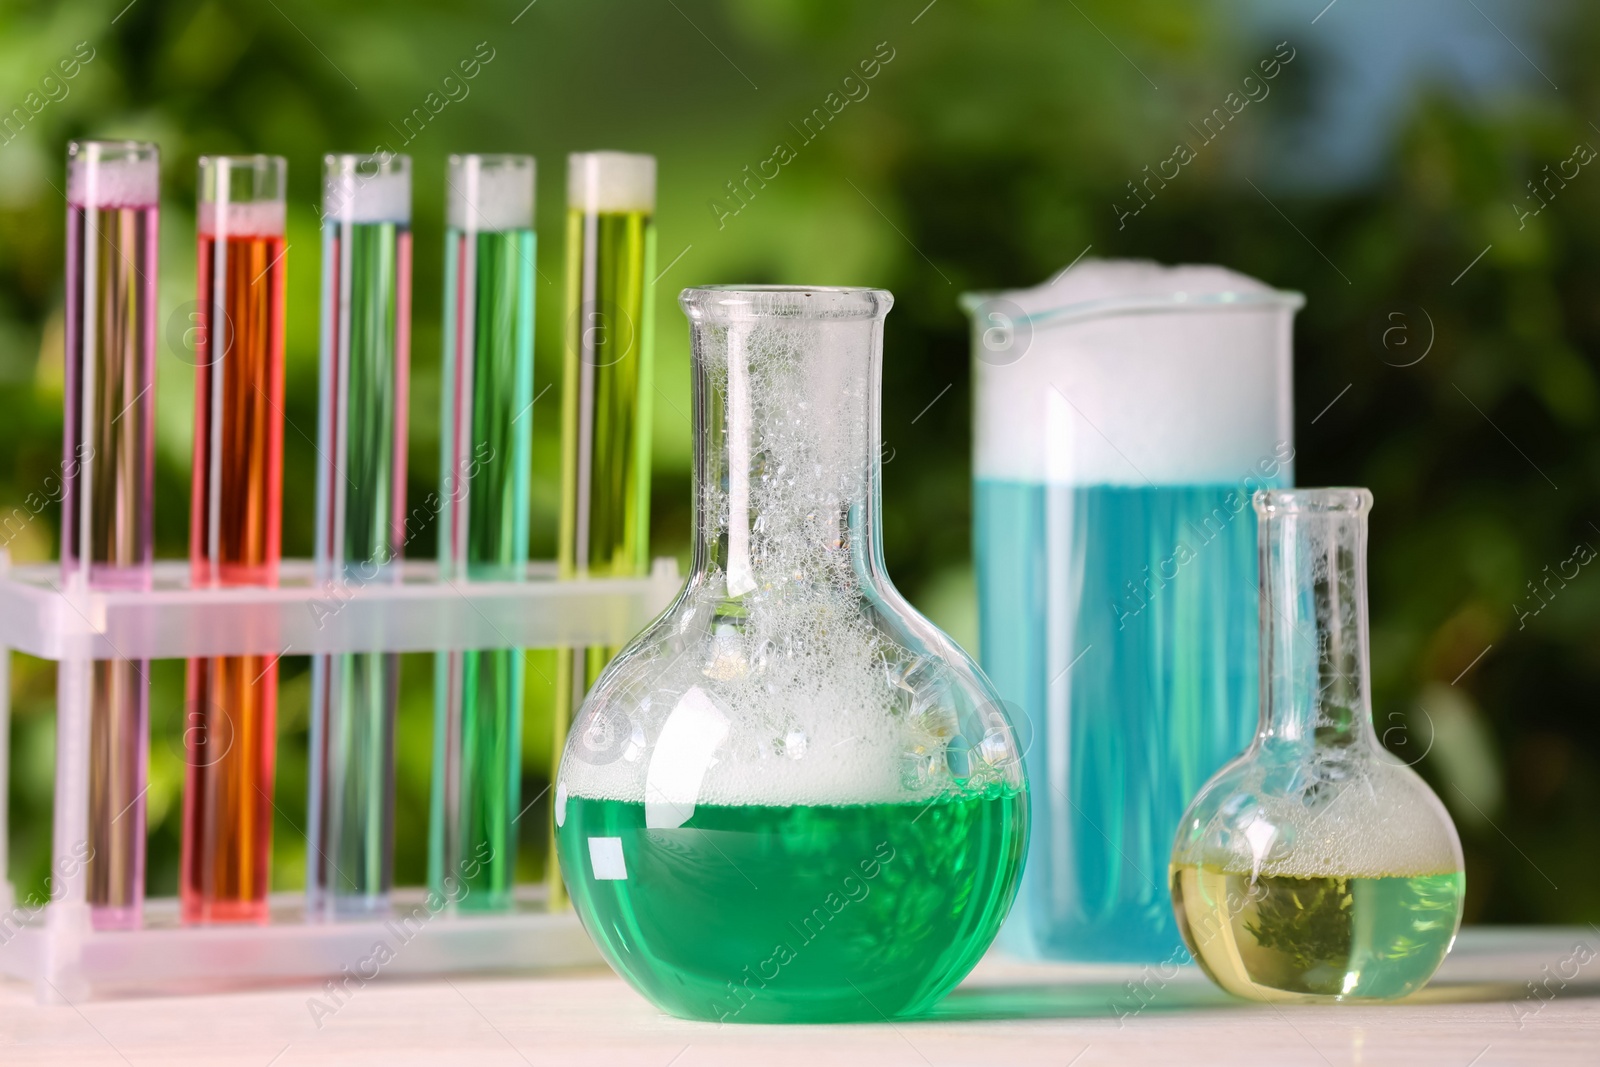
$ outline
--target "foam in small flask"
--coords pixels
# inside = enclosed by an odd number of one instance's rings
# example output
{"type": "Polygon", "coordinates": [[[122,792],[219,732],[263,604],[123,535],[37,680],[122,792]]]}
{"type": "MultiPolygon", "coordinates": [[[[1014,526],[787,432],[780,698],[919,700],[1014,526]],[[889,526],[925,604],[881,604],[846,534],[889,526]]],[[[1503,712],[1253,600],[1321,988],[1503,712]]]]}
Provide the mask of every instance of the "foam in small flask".
{"type": "Polygon", "coordinates": [[[661,1008],[685,1017],[738,1022],[879,1019],[919,1013],[953,987],[988,947],[1014,895],[1026,834],[1025,781],[1013,730],[992,690],[964,652],[905,603],[885,577],[876,530],[881,330],[891,297],[877,289],[689,289],[681,300],[692,324],[699,438],[694,569],[677,603],[602,672],[572,727],[557,781],[562,802],[557,844],[570,898],[614,968],[661,1008]],[[597,846],[621,854],[596,864],[597,846]]]}

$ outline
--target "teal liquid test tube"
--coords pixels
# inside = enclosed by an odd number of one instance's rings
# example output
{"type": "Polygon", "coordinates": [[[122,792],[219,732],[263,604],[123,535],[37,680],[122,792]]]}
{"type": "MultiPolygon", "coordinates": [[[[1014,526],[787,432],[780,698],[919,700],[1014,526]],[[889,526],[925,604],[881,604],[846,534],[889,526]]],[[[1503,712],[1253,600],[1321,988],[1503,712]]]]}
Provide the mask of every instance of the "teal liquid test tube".
{"type": "MultiPolygon", "coordinates": [[[[439,562],[442,581],[522,581],[525,576],[528,551],[533,379],[535,241],[534,222],[535,160],[525,155],[460,155],[449,158],[444,307],[439,514],[439,562]]],[[[494,911],[512,908],[520,795],[524,652],[518,649],[496,648],[440,652],[436,660],[435,737],[428,884],[460,911],[494,911]]]]}
{"type": "MultiPolygon", "coordinates": [[[[404,538],[411,277],[411,165],[407,155],[326,155],[323,210],[319,443],[314,563],[316,579],[330,594],[311,605],[319,626],[325,626],[350,594],[365,586],[399,581],[404,538]]],[[[387,909],[392,873],[397,654],[364,652],[313,657],[307,913],[322,918],[371,915],[387,909]]]]}

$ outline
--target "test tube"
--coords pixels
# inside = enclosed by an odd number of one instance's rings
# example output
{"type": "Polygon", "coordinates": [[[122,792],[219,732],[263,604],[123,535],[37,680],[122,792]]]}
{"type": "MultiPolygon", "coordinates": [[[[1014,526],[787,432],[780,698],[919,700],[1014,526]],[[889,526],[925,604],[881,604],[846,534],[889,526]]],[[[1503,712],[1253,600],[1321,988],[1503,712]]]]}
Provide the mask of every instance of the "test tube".
{"type": "MultiPolygon", "coordinates": [[[[535,246],[534,217],[535,160],[527,155],[461,155],[449,159],[444,311],[439,560],[442,580],[522,581],[527,563],[532,415],[535,246]]],[[[520,796],[524,653],[517,648],[441,652],[436,659],[436,716],[428,883],[462,911],[504,910],[512,907],[520,796]]]]}
{"type": "MultiPolygon", "coordinates": [[[[647,574],[653,378],[653,280],[656,251],[655,207],[656,163],[654,156],[591,151],[568,155],[567,261],[562,456],[562,503],[558,550],[562,577],[637,576],[647,574]]],[[[616,649],[595,647],[570,649],[558,656],[554,715],[553,760],[559,761],[572,715],[616,649]]],[[[547,878],[551,907],[563,906],[566,897],[555,858],[553,822],[547,878]]]]}
{"type": "MultiPolygon", "coordinates": [[[[319,584],[342,591],[399,580],[404,531],[412,248],[410,157],[385,153],[380,155],[329,154],[324,162],[318,475],[316,494],[314,573],[319,584]]],[[[316,918],[369,915],[385,911],[392,879],[393,807],[398,655],[366,652],[313,657],[307,871],[308,913],[316,918]]]]}
{"type": "MultiPolygon", "coordinates": [[[[191,581],[196,588],[277,584],[280,557],[284,363],[285,201],[286,162],[281,156],[203,156],[199,162],[197,367],[191,519],[191,581]]],[[[186,770],[180,880],[180,912],[184,923],[267,921],[277,694],[277,654],[190,659],[187,679],[186,770]]]]}
{"type": "MultiPolygon", "coordinates": [[[[155,144],[128,141],[71,142],[67,151],[67,202],[64,449],[60,482],[44,487],[62,500],[62,579],[68,590],[151,588],[152,557],[155,312],[157,272],[159,157],[155,144]]],[[[95,928],[133,928],[141,924],[145,851],[145,789],[148,742],[148,662],[98,659],[87,664],[62,663],[62,694],[72,687],[67,672],[87,670],[90,700],[87,900],[95,928]]]]}

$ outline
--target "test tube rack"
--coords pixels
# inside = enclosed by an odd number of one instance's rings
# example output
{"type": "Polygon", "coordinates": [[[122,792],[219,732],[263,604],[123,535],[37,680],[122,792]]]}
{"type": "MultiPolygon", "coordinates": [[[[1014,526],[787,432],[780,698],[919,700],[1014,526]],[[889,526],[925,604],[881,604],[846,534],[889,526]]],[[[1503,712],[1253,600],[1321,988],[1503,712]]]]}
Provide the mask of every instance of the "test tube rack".
{"type": "MultiPolygon", "coordinates": [[[[496,914],[432,913],[421,888],[396,888],[390,917],[347,920],[307,919],[302,894],[273,894],[268,924],[181,926],[176,900],[146,900],[141,929],[97,931],[90,922],[84,871],[73,855],[86,841],[90,783],[88,663],[97,659],[133,660],[245,655],[267,656],[621,645],[668,605],[681,583],[674,560],[658,559],[647,577],[562,580],[551,563],[530,563],[524,582],[441,582],[433,562],[406,561],[398,582],[330,587],[314,583],[310,561],[284,561],[278,587],[192,588],[187,562],[159,561],[148,591],[66,588],[58,564],[17,565],[0,548],[0,975],[32,981],[40,1002],[63,1002],[131,992],[182,992],[321,979],[363,983],[381,975],[419,976],[492,971],[539,971],[599,962],[575,914],[546,910],[542,885],[520,887],[516,911],[496,914]],[[7,863],[11,651],[60,662],[50,900],[39,910],[18,906],[7,863]]],[[[426,828],[396,826],[396,833],[426,832],[426,828]]]]}

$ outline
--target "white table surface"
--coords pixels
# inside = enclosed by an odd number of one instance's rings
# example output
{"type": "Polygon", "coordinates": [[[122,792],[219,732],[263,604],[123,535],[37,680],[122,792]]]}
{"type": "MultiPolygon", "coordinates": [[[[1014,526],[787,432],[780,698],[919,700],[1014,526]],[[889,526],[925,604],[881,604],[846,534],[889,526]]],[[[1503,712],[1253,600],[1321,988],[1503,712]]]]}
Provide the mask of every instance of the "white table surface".
{"type": "Polygon", "coordinates": [[[1138,968],[1027,964],[992,956],[928,1019],[891,1025],[747,1026],[688,1023],[661,1014],[606,970],[542,977],[479,977],[413,982],[378,980],[357,993],[319,1028],[307,1006],[314,985],[186,997],[152,997],[38,1007],[26,985],[0,984],[0,1065],[62,1064],[299,1066],[316,1064],[427,1065],[468,1064],[485,1067],[570,1063],[675,1067],[732,1064],[781,1065],[868,1064],[872,1067],[942,1067],[959,1064],[1050,1065],[1290,1065],[1403,1064],[1409,1067],[1600,1063],[1600,928],[1467,929],[1434,984],[1401,1005],[1274,1007],[1243,1003],[1221,993],[1190,967],[1167,984],[1149,978],[1144,1010],[1118,1018],[1137,1003],[1125,983],[1148,978],[1138,968]],[[1532,999],[1527,982],[1547,981],[1549,1000],[1532,999]]]}

